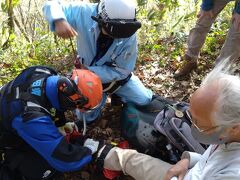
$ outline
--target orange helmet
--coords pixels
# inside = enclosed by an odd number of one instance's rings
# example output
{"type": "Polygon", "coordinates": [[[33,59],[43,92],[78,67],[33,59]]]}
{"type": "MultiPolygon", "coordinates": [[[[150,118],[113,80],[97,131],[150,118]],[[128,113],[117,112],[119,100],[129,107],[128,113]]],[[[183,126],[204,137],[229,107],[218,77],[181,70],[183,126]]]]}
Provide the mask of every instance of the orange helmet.
{"type": "MultiPolygon", "coordinates": [[[[87,110],[96,108],[101,102],[102,98],[103,91],[101,79],[94,73],[89,70],[81,69],[75,69],[72,71],[72,75],[71,78],[76,84],[82,96],[86,98],[87,100],[86,104],[82,107],[78,107],[79,109],[83,109],[87,110]]],[[[71,97],[72,100],[79,98],[79,96],[80,95],[76,94],[71,97]]]]}

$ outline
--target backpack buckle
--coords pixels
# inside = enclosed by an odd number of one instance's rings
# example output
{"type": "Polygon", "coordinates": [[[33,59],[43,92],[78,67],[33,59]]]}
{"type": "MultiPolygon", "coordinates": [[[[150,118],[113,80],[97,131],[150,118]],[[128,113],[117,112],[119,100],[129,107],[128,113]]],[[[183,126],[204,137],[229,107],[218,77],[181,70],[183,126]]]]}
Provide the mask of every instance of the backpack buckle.
{"type": "Polygon", "coordinates": [[[4,150],[0,150],[1,155],[0,158],[0,163],[4,162],[6,158],[5,159],[5,154],[4,150]]]}

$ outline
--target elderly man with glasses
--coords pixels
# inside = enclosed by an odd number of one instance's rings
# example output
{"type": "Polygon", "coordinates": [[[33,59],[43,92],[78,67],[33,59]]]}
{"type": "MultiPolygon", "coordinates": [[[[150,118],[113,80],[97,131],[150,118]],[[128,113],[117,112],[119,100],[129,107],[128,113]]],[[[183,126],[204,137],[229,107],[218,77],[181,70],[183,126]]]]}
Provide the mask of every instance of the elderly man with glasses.
{"type": "MultiPolygon", "coordinates": [[[[112,148],[107,154],[105,149],[102,150],[106,155],[104,162],[104,169],[123,171],[123,173],[131,176],[138,180],[168,180],[173,178],[183,180],[199,180],[226,179],[237,180],[240,176],[240,78],[229,74],[230,70],[223,65],[219,65],[206,77],[199,89],[195,91],[190,100],[190,107],[188,115],[191,116],[192,126],[191,128],[193,137],[201,143],[210,145],[202,155],[194,152],[184,152],[180,161],[176,165],[171,165],[159,159],[151,157],[147,155],[139,153],[134,150],[129,150],[117,148],[112,148]]],[[[103,157],[101,153],[99,153],[101,158],[103,157]]]]}

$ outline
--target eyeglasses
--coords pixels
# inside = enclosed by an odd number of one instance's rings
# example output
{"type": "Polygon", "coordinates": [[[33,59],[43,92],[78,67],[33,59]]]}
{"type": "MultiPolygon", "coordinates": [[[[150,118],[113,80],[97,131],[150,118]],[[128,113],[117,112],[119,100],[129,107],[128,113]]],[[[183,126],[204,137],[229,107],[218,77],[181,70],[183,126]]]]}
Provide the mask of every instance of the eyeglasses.
{"type": "Polygon", "coordinates": [[[186,110],[186,115],[189,120],[194,127],[200,132],[205,132],[210,131],[221,126],[223,125],[218,125],[210,128],[204,129],[204,130],[199,127],[198,126],[193,120],[192,116],[189,110],[186,110]]]}

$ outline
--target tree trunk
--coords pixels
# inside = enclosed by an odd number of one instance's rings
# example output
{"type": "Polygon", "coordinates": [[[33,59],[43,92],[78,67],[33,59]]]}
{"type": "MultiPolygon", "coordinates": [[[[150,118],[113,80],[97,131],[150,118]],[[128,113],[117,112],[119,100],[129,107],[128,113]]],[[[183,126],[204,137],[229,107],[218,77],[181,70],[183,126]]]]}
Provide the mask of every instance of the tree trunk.
{"type": "Polygon", "coordinates": [[[12,0],[8,0],[5,1],[7,2],[8,1],[9,5],[8,3],[8,19],[9,33],[10,34],[14,33],[14,16],[13,7],[12,0]]]}
{"type": "Polygon", "coordinates": [[[6,0],[5,3],[8,4],[8,10],[7,8],[8,18],[8,23],[7,21],[9,30],[9,35],[7,39],[3,45],[2,44],[2,48],[3,50],[8,48],[9,46],[10,36],[13,32],[14,34],[14,16],[13,7],[12,0],[6,0]]]}

